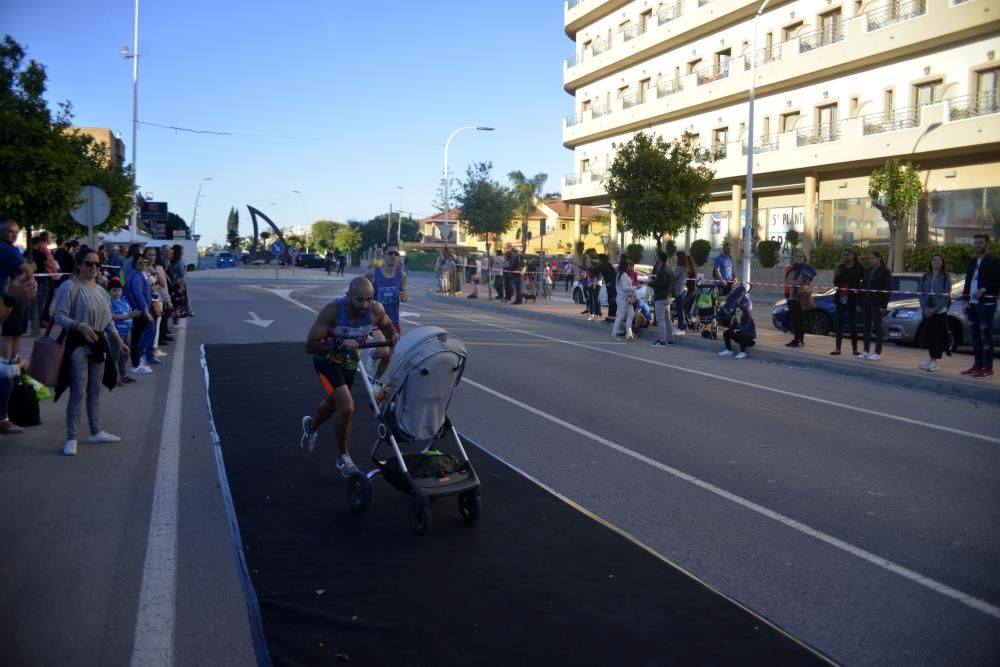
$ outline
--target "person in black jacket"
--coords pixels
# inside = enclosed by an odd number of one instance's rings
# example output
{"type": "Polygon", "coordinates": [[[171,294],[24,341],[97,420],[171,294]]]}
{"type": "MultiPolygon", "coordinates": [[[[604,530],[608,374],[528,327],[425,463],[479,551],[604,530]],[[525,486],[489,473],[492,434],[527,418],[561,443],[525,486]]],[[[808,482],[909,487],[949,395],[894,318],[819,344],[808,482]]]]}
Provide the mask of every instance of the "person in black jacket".
{"type": "Polygon", "coordinates": [[[1000,295],[1000,259],[988,255],[989,236],[984,233],[974,235],[976,256],[967,266],[963,297],[970,327],[970,333],[975,359],[974,365],[962,373],[978,379],[992,377],[994,356],[992,340],[992,325],[997,308],[997,302],[1000,295]]]}
{"type": "Polygon", "coordinates": [[[857,324],[858,294],[863,278],[864,270],[857,262],[854,250],[850,248],[845,248],[842,253],[842,262],[836,268],[834,274],[834,284],[837,289],[835,296],[835,322],[836,346],[831,355],[841,355],[844,321],[846,317],[850,327],[851,342],[853,355],[858,356],[857,324]]]}
{"type": "Polygon", "coordinates": [[[883,342],[882,327],[883,319],[886,313],[889,299],[889,293],[892,287],[892,276],[888,268],[884,266],[881,252],[872,249],[869,253],[869,266],[864,273],[860,295],[864,322],[864,332],[863,337],[864,351],[858,354],[857,358],[862,359],[879,360],[883,342]],[[872,336],[875,340],[875,353],[869,354],[872,336]]]}
{"type": "Polygon", "coordinates": [[[617,289],[616,285],[617,273],[614,266],[610,262],[607,254],[599,254],[598,257],[600,261],[599,269],[604,281],[607,294],[608,306],[607,317],[603,320],[608,323],[613,323],[617,315],[617,289]]]}
{"type": "Polygon", "coordinates": [[[663,347],[672,343],[673,331],[669,305],[670,299],[674,292],[673,285],[673,275],[668,266],[668,254],[660,250],[657,254],[657,261],[654,271],[654,276],[650,284],[653,290],[654,313],[659,329],[659,338],[650,345],[657,347],[663,347]]]}

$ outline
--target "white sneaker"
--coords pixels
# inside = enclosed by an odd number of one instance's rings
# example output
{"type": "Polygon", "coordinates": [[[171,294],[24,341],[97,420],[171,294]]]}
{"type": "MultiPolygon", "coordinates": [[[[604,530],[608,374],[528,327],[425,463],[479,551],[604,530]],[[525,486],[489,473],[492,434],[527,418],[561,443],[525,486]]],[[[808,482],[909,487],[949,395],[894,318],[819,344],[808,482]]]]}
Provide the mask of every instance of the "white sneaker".
{"type": "Polygon", "coordinates": [[[636,336],[633,333],[629,332],[626,336],[626,340],[628,341],[632,341],[636,340],[636,336]]]}
{"type": "Polygon", "coordinates": [[[303,432],[300,441],[300,447],[311,453],[314,449],[318,438],[318,431],[314,431],[312,428],[313,417],[308,415],[302,418],[302,426],[303,432]]]}
{"type": "Polygon", "coordinates": [[[684,330],[679,329],[674,331],[672,335],[675,337],[678,336],[685,336],[686,334],[684,330]]]}
{"type": "Polygon", "coordinates": [[[154,357],[161,358],[168,356],[169,355],[165,352],[161,351],[161,350],[157,348],[155,349],[154,350],[154,357]]]}
{"type": "Polygon", "coordinates": [[[722,351],[718,353],[718,356],[724,357],[728,357],[733,356],[733,352],[732,351],[727,349],[722,351]]]}
{"type": "Polygon", "coordinates": [[[929,372],[933,372],[937,370],[938,366],[937,362],[934,360],[930,360],[924,368],[929,372]]]}
{"type": "Polygon", "coordinates": [[[67,440],[64,445],[63,454],[67,456],[75,456],[77,453],[77,440],[67,440]]]}
{"type": "Polygon", "coordinates": [[[354,463],[349,454],[339,455],[336,461],[336,466],[341,473],[343,477],[348,478],[354,474],[360,472],[356,465],[354,463]]]}
{"type": "Polygon", "coordinates": [[[734,358],[737,359],[743,359],[747,358],[748,354],[744,352],[740,352],[736,354],[734,358]]]}
{"type": "Polygon", "coordinates": [[[121,441],[120,437],[102,430],[98,433],[90,436],[87,441],[90,443],[112,443],[121,441]]]}
{"type": "Polygon", "coordinates": [[[872,361],[877,361],[881,358],[879,354],[875,353],[868,355],[868,359],[872,361]]]}
{"type": "Polygon", "coordinates": [[[144,364],[140,364],[140,365],[131,369],[132,374],[149,374],[153,372],[151,368],[144,364]]]}
{"type": "Polygon", "coordinates": [[[867,359],[869,354],[865,352],[861,352],[856,355],[856,358],[861,359],[867,359]]]}

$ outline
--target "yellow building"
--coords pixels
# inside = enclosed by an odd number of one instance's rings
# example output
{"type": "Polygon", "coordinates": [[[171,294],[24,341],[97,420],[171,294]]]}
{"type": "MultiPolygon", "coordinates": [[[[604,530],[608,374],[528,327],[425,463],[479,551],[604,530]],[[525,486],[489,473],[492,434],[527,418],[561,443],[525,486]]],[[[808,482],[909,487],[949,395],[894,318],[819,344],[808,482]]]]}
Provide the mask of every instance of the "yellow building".
{"type": "Polygon", "coordinates": [[[565,4],[564,31],[575,42],[575,53],[564,65],[563,88],[573,96],[574,112],[563,121],[563,143],[573,151],[574,170],[562,182],[563,200],[570,204],[609,205],[603,177],[614,158],[613,144],[627,142],[638,130],[651,131],[670,140],[690,131],[714,154],[715,182],[701,229],[677,240],[682,249],[696,238],[707,238],[716,249],[723,240],[740,238],[745,198],[748,104],[752,57],[755,71],[753,220],[761,239],[783,240],[789,228],[799,230],[807,247],[820,242],[887,242],[889,229],[867,199],[868,175],[890,157],[919,163],[928,196],[903,234],[904,240],[963,242],[982,229],[991,232],[1000,216],[1000,15],[992,0],[797,0],[770,4],[759,19],[754,53],[754,17],[761,0],[570,0],[565,4]]]}
{"type": "Polygon", "coordinates": [[[105,146],[108,150],[108,157],[111,164],[121,167],[124,163],[124,144],[120,137],[107,128],[77,127],[73,127],[72,131],[92,137],[97,143],[105,146]]]}

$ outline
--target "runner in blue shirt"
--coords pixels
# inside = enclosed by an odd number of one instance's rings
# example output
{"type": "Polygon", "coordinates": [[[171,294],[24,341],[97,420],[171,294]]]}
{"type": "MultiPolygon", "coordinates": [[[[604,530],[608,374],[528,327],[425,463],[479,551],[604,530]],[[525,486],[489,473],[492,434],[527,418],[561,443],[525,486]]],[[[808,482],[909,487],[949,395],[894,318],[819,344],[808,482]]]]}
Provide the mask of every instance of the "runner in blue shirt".
{"type": "MultiPolygon", "coordinates": [[[[384,306],[386,314],[392,322],[397,334],[401,333],[400,320],[400,303],[408,302],[408,294],[406,284],[406,274],[400,266],[400,254],[397,244],[388,244],[385,248],[382,255],[382,266],[376,266],[368,270],[365,276],[373,284],[375,300],[384,306]]],[[[380,378],[388,367],[391,360],[391,349],[386,349],[381,351],[379,363],[376,373],[376,378],[380,378]]]]}

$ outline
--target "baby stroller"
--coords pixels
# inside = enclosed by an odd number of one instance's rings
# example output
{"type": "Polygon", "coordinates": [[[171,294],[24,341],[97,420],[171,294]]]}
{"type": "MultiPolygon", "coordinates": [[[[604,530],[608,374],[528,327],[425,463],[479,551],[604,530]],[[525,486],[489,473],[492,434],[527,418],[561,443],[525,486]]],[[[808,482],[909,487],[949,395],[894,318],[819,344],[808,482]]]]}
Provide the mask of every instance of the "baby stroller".
{"type": "Polygon", "coordinates": [[[526,301],[531,300],[536,302],[540,291],[539,284],[539,273],[532,271],[526,271],[523,277],[522,299],[526,301]]]}
{"type": "Polygon", "coordinates": [[[718,290],[712,282],[698,285],[693,308],[697,316],[697,324],[693,329],[701,332],[702,337],[714,339],[718,337],[717,305],[718,301],[718,290]]]}
{"type": "Polygon", "coordinates": [[[743,308],[748,314],[752,312],[752,303],[749,296],[752,286],[746,287],[742,284],[738,284],[730,293],[726,298],[723,304],[717,311],[716,318],[719,323],[725,327],[729,326],[737,309],[743,308]]]}
{"type": "MultiPolygon", "coordinates": [[[[424,534],[432,525],[430,501],[438,497],[457,496],[459,513],[470,524],[478,520],[482,509],[479,479],[447,414],[448,405],[464,371],[467,355],[464,345],[455,337],[439,327],[423,326],[408,332],[396,343],[391,365],[382,379],[384,394],[378,397],[369,378],[375,360],[367,358],[357,368],[377,419],[376,438],[370,457],[375,468],[367,473],[359,472],[349,477],[347,495],[350,507],[360,513],[369,506],[372,495],[372,481],[381,474],[396,489],[413,497],[409,509],[409,518],[415,533],[424,534]],[[458,457],[441,449],[457,452],[458,457]],[[406,446],[406,453],[401,449],[400,442],[406,446]]],[[[383,342],[365,342],[360,348],[384,347],[390,344],[383,342]]]]}

